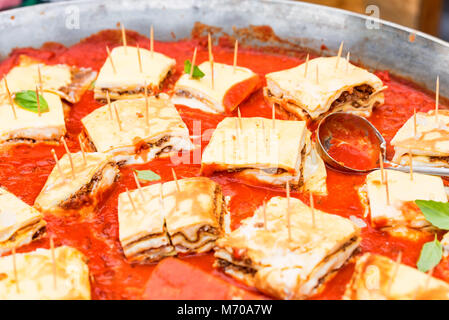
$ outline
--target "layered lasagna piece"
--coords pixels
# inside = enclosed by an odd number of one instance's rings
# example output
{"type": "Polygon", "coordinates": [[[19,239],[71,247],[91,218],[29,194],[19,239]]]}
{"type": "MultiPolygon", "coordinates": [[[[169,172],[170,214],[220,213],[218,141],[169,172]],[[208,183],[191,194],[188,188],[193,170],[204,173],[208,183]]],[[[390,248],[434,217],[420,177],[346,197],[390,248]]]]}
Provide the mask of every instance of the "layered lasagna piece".
{"type": "Polygon", "coordinates": [[[21,143],[39,143],[58,144],[60,139],[66,132],[63,107],[60,97],[52,93],[44,92],[42,96],[48,104],[48,111],[44,112],[40,114],[20,107],[19,105],[14,103],[15,116],[10,104],[8,98],[0,99],[0,145],[7,145],[21,143]]]}
{"type": "Polygon", "coordinates": [[[309,61],[307,65],[304,63],[294,68],[266,74],[267,85],[264,89],[264,95],[268,102],[276,107],[281,113],[285,113],[293,118],[304,120],[318,120],[331,113],[340,111],[351,112],[364,116],[370,116],[373,107],[384,102],[383,92],[384,88],[382,81],[375,75],[364,69],[354,66],[344,59],[336,57],[321,57],[309,61]]]}
{"type": "Polygon", "coordinates": [[[273,297],[284,299],[304,299],[318,292],[333,272],[339,269],[353,254],[360,244],[360,229],[348,219],[314,209],[314,211],[298,199],[290,198],[290,205],[287,198],[279,197],[274,197],[266,204],[266,209],[260,206],[252,217],[242,220],[239,228],[219,239],[216,244],[215,251],[215,266],[231,276],[273,297]],[[266,216],[265,226],[264,211],[266,216]]]}
{"type": "Polygon", "coordinates": [[[358,258],[353,276],[347,287],[343,298],[349,300],[445,300],[449,299],[449,285],[445,282],[406,265],[398,263],[386,257],[377,254],[365,253],[362,257],[358,258]]]}
{"type": "Polygon", "coordinates": [[[215,113],[222,113],[231,112],[253,92],[259,87],[260,83],[259,76],[249,69],[241,67],[234,66],[218,63],[213,63],[213,88],[211,83],[212,71],[210,63],[207,61],[199,65],[200,70],[206,75],[201,78],[191,78],[189,74],[184,74],[177,82],[175,86],[175,92],[172,101],[176,104],[184,105],[191,108],[200,109],[206,112],[215,113]]]}
{"type": "Polygon", "coordinates": [[[288,182],[295,188],[321,194],[326,194],[326,171],[324,163],[317,153],[314,145],[311,140],[311,134],[304,121],[275,120],[274,127],[272,119],[258,118],[236,118],[228,117],[219,123],[212,135],[211,139],[202,156],[201,168],[202,174],[209,175],[217,171],[227,171],[246,180],[264,184],[284,186],[288,182]]]}
{"type": "Polygon", "coordinates": [[[81,134],[81,138],[87,150],[95,151],[110,154],[117,162],[130,164],[135,163],[146,163],[157,157],[164,156],[183,150],[191,150],[193,146],[190,140],[188,129],[174,106],[165,94],[160,94],[156,97],[148,97],[148,121],[145,99],[121,100],[113,102],[110,107],[106,105],[97,109],[82,119],[84,130],[81,134]]]}
{"type": "Polygon", "coordinates": [[[0,258],[0,300],[91,300],[89,274],[89,270],[86,262],[87,260],[83,254],[74,248],[66,246],[62,246],[54,249],[54,261],[51,249],[38,249],[32,252],[16,254],[15,260],[17,279],[14,270],[13,256],[11,255],[0,258]]]}
{"type": "Polygon", "coordinates": [[[387,170],[389,202],[387,202],[386,180],[382,180],[382,175],[381,170],[376,170],[367,175],[366,182],[366,191],[370,209],[371,223],[373,227],[390,229],[399,231],[400,230],[406,231],[408,228],[421,230],[429,228],[430,224],[426,219],[416,204],[414,200],[430,200],[442,202],[447,202],[447,197],[441,177],[413,173],[413,181],[410,174],[391,170],[387,170]]]}
{"type": "Polygon", "coordinates": [[[433,110],[426,113],[420,112],[416,114],[416,135],[415,132],[415,121],[413,116],[401,127],[391,141],[391,143],[394,147],[395,153],[392,161],[398,164],[405,165],[409,165],[409,152],[412,156],[413,165],[417,166],[440,167],[445,167],[449,168],[449,111],[445,110],[439,110],[438,117],[435,117],[435,113],[433,110]]]}
{"type": "Polygon", "coordinates": [[[220,186],[208,178],[198,177],[178,180],[178,185],[173,181],[144,187],[139,190],[130,191],[130,198],[126,192],[120,194],[118,203],[119,233],[121,243],[126,257],[132,262],[149,262],[156,261],[166,256],[175,255],[179,253],[199,253],[206,252],[213,248],[216,239],[221,235],[224,216],[226,208],[220,186]]]}
{"type": "MultiPolygon", "coordinates": [[[[19,57],[19,64],[11,69],[6,76],[10,92],[15,93],[24,90],[34,90],[41,80],[42,82],[42,89],[56,94],[65,100],[71,103],[78,102],[83,94],[89,87],[96,76],[96,72],[88,68],[79,68],[63,64],[49,65],[43,63],[30,57],[23,55],[19,57]],[[39,69],[41,76],[39,80],[39,69]]],[[[7,93],[3,80],[0,86],[0,97],[7,97],[7,93]]]]}
{"type": "Polygon", "coordinates": [[[0,188],[0,254],[7,252],[14,248],[27,244],[34,240],[41,238],[45,234],[46,224],[42,214],[37,210],[25,203],[14,195],[3,188],[0,188]]]}
{"type": "Polygon", "coordinates": [[[74,173],[73,173],[68,154],[66,154],[58,161],[63,175],[62,177],[57,165],[53,169],[48,178],[42,190],[36,199],[34,206],[44,212],[51,212],[55,213],[73,210],[80,212],[94,208],[101,199],[102,194],[111,186],[118,176],[119,170],[115,162],[112,161],[108,155],[101,153],[85,153],[86,163],[84,161],[82,153],[71,153],[74,167],[74,173]]]}
{"type": "Polygon", "coordinates": [[[106,100],[106,92],[108,91],[111,99],[127,99],[143,97],[146,85],[149,93],[157,93],[162,86],[165,79],[171,74],[174,69],[176,64],[175,60],[157,52],[152,52],[145,49],[127,46],[120,46],[115,48],[111,52],[111,58],[107,58],[99,73],[94,89],[94,98],[100,100],[106,100]],[[142,70],[140,69],[139,58],[139,52],[140,56],[142,70]]]}

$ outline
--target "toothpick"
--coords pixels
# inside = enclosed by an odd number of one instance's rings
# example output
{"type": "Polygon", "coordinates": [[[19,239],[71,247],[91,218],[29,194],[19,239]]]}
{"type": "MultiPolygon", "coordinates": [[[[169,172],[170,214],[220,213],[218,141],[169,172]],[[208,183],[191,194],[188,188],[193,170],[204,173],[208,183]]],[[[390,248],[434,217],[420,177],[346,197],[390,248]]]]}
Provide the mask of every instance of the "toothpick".
{"type": "Polygon", "coordinates": [[[57,288],[57,280],[56,263],[55,254],[54,249],[55,251],[54,244],[53,236],[50,236],[50,244],[52,260],[53,274],[53,284],[55,291],[57,288]]]}
{"type": "Polygon", "coordinates": [[[402,251],[400,251],[396,259],[394,268],[393,273],[389,280],[387,292],[390,294],[391,294],[391,290],[394,279],[397,275],[402,258],[402,251]]]}
{"type": "Polygon", "coordinates": [[[16,248],[14,247],[12,248],[12,252],[13,268],[15,281],[16,289],[17,293],[20,293],[19,282],[18,274],[17,270],[16,257],[16,248]]]}
{"type": "Polygon", "coordinates": [[[72,157],[69,149],[67,145],[66,141],[64,137],[61,137],[61,139],[63,143],[65,150],[69,158],[70,163],[72,171],[72,176],[74,180],[75,178],[75,169],[72,157]]]}
{"type": "Polygon", "coordinates": [[[412,153],[410,149],[409,150],[408,154],[409,156],[409,160],[410,174],[410,178],[412,182],[413,180],[413,168],[412,153]]]}
{"type": "Polygon", "coordinates": [[[43,91],[43,85],[41,72],[40,65],[39,63],[37,66],[38,75],[38,79],[39,89],[42,94],[43,91]]]}
{"type": "Polygon", "coordinates": [[[192,59],[191,67],[189,75],[190,79],[191,78],[193,77],[193,73],[196,61],[197,49],[197,47],[195,47],[192,59]]]}
{"type": "Polygon", "coordinates": [[[316,83],[318,86],[319,82],[319,68],[317,63],[316,65],[316,83]]]}
{"type": "Polygon", "coordinates": [[[134,170],[133,172],[133,176],[137,187],[139,191],[139,193],[141,197],[143,202],[145,201],[145,198],[142,190],[141,185],[137,176],[134,170]]]}
{"type": "Polygon", "coordinates": [[[389,170],[385,170],[385,181],[386,197],[386,202],[389,207],[390,204],[390,198],[389,191],[388,176],[387,171],[389,170]]]}
{"type": "Polygon", "coordinates": [[[237,63],[238,47],[238,40],[235,40],[234,53],[233,68],[233,72],[234,74],[236,69],[237,63]]]}
{"type": "Polygon", "coordinates": [[[111,102],[110,98],[109,91],[106,91],[106,96],[108,107],[110,119],[111,121],[113,120],[112,111],[111,102]]]}
{"type": "Polygon", "coordinates": [[[209,61],[213,60],[212,47],[211,35],[212,34],[208,33],[208,49],[209,57],[209,61]]]}
{"type": "Polygon", "coordinates": [[[344,41],[342,41],[339,48],[337,58],[335,69],[336,71],[338,68],[339,62],[341,57],[344,41]]]}
{"type": "Polygon", "coordinates": [[[6,75],[4,78],[4,82],[5,86],[9,101],[15,119],[17,120],[17,116],[14,104],[11,93],[10,92],[7,82],[6,75]]]}
{"type": "Polygon", "coordinates": [[[143,71],[141,57],[139,44],[137,43],[136,45],[137,49],[138,61],[139,65],[139,69],[140,73],[143,73],[143,71]]]}
{"type": "Polygon", "coordinates": [[[133,210],[133,211],[136,215],[138,212],[133,199],[132,198],[132,197],[128,189],[129,188],[126,188],[126,192],[129,200],[132,206],[133,210]]]}
{"type": "Polygon", "coordinates": [[[311,209],[312,217],[312,222],[313,228],[316,228],[315,211],[313,210],[315,210],[314,205],[314,199],[313,194],[311,191],[309,194],[309,200],[311,209]]]}
{"type": "Polygon", "coordinates": [[[265,200],[263,203],[263,211],[264,225],[264,229],[267,230],[267,222],[266,211],[267,207],[266,209],[267,205],[265,200]]]}
{"type": "Polygon", "coordinates": [[[81,138],[81,136],[78,136],[79,146],[80,144],[80,149],[82,153],[83,161],[84,165],[87,165],[87,161],[86,157],[85,152],[81,138]]]}
{"type": "Polygon", "coordinates": [[[122,127],[120,118],[117,110],[116,105],[112,106],[114,107],[114,110],[116,117],[119,128],[119,131],[122,131],[122,127]]]}
{"type": "Polygon", "coordinates": [[[154,32],[153,25],[151,25],[150,32],[150,46],[151,56],[153,59],[154,53],[153,55],[154,51],[154,32]]]}
{"type": "Polygon", "coordinates": [[[114,64],[111,54],[110,50],[108,46],[106,46],[107,53],[109,60],[110,60],[114,75],[115,73],[116,75],[117,71],[114,64]]]}
{"type": "Polygon", "coordinates": [[[174,180],[176,184],[177,190],[178,192],[182,191],[180,189],[179,183],[177,178],[176,173],[174,169],[175,168],[171,168],[172,173],[174,180]]]}
{"type": "Polygon", "coordinates": [[[383,184],[385,183],[384,172],[384,168],[383,157],[382,153],[379,153],[379,161],[381,172],[381,183],[383,184]]]}
{"type": "Polygon", "coordinates": [[[127,44],[125,28],[123,23],[121,23],[121,28],[122,38],[122,42],[125,49],[125,54],[127,54],[127,44]]]}
{"type": "Polygon", "coordinates": [[[287,202],[287,218],[288,236],[288,240],[291,241],[291,228],[290,211],[290,185],[288,180],[286,184],[287,202]]]}
{"type": "Polygon", "coordinates": [[[435,118],[438,126],[438,122],[439,105],[439,76],[437,76],[436,85],[436,93],[435,110],[435,118]]]}
{"type": "Polygon", "coordinates": [[[309,53],[308,53],[306,58],[305,67],[304,78],[308,77],[307,76],[308,69],[309,59],[309,53]]]}
{"type": "Polygon", "coordinates": [[[211,76],[211,88],[214,89],[214,63],[213,56],[211,60],[210,60],[211,76]]]}
{"type": "Polygon", "coordinates": [[[37,103],[38,111],[38,115],[40,118],[41,114],[41,107],[39,94],[38,85],[36,85],[36,90],[35,88],[37,103]]]}
{"type": "Polygon", "coordinates": [[[65,176],[59,163],[59,161],[57,157],[56,153],[54,149],[52,149],[51,152],[56,163],[56,165],[58,169],[60,175],[64,182],[65,179],[65,176]]]}
{"type": "Polygon", "coordinates": [[[239,127],[241,131],[242,129],[242,119],[239,107],[237,109],[239,123],[239,127]]]}
{"type": "Polygon", "coordinates": [[[417,121],[416,110],[416,106],[414,106],[414,112],[413,116],[414,126],[414,136],[416,140],[417,134],[417,121]]]}
{"type": "Polygon", "coordinates": [[[346,59],[347,64],[346,62],[346,72],[347,74],[349,70],[350,60],[350,52],[348,51],[346,59]]]}

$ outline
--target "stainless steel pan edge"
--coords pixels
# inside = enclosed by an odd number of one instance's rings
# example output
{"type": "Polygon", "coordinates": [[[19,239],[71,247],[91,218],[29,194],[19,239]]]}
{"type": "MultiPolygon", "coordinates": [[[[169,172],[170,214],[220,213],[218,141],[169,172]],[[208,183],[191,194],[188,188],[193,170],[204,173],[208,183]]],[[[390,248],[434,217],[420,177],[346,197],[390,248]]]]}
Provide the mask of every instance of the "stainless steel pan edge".
{"type": "Polygon", "coordinates": [[[86,1],[76,1],[48,4],[5,11],[0,13],[0,58],[4,58],[13,48],[29,46],[38,47],[48,41],[54,41],[69,45],[102,29],[116,28],[117,22],[123,22],[127,29],[132,29],[145,34],[149,34],[149,26],[154,23],[156,40],[172,41],[171,31],[179,39],[188,37],[195,21],[210,25],[221,27],[223,31],[232,34],[232,26],[240,28],[252,25],[270,25],[278,36],[293,43],[318,50],[323,43],[332,51],[336,51],[341,41],[345,40],[345,49],[350,51],[353,58],[375,69],[388,69],[401,76],[412,78],[426,88],[433,90],[436,76],[440,74],[442,95],[449,96],[449,44],[431,36],[395,24],[379,20],[379,29],[366,27],[372,25],[368,17],[337,9],[300,2],[264,0],[114,0],[86,1]],[[414,42],[408,41],[411,33],[417,34],[414,42]],[[79,28],[75,28],[79,17],[79,28]]]}

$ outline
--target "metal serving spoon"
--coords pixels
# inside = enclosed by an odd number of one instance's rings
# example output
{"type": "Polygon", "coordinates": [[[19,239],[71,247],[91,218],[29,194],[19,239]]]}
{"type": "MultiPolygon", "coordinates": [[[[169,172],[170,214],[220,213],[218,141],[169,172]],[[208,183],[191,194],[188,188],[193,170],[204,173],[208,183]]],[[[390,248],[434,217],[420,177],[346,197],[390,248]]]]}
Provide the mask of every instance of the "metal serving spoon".
{"type": "MultiPolygon", "coordinates": [[[[334,159],[328,152],[332,146],[333,132],[337,127],[350,129],[352,127],[362,132],[362,136],[369,139],[376,154],[381,154],[385,164],[388,164],[388,169],[406,172],[410,172],[410,167],[398,165],[390,162],[386,160],[386,141],[380,133],[369,121],[362,117],[349,113],[341,112],[337,112],[328,115],[320,121],[317,131],[317,148],[318,152],[326,164],[336,170],[344,172],[359,173],[367,173],[380,168],[376,165],[374,168],[361,169],[357,169],[346,166],[345,164],[334,159]]],[[[413,172],[442,176],[449,176],[449,168],[439,168],[419,166],[413,166],[413,172]]]]}

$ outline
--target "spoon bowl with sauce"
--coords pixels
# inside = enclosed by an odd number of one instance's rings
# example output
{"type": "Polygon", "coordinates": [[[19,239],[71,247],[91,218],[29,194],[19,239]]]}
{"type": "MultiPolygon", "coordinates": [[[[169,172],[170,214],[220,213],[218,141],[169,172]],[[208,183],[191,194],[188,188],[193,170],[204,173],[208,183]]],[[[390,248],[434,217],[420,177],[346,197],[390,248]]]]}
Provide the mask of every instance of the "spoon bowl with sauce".
{"type": "MultiPolygon", "coordinates": [[[[410,172],[410,167],[395,164],[386,160],[386,141],[377,129],[366,119],[351,113],[337,112],[328,115],[320,121],[317,131],[317,148],[318,152],[326,164],[330,167],[338,171],[363,174],[380,169],[379,156],[380,154],[384,162],[389,169],[405,172],[410,172]]],[[[413,166],[413,172],[442,176],[449,176],[449,168],[438,168],[418,166],[413,166]]]]}

